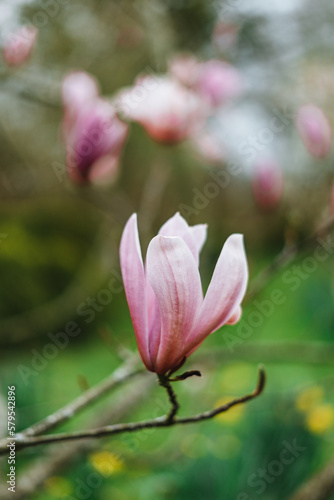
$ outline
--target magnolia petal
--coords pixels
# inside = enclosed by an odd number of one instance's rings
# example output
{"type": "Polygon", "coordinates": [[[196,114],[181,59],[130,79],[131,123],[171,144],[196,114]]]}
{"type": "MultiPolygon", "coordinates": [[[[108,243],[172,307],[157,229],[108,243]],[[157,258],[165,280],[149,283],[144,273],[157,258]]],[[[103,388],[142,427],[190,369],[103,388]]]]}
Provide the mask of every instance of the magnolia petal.
{"type": "Polygon", "coordinates": [[[148,331],[145,288],[145,275],[140,246],[137,223],[137,215],[133,214],[128,221],[124,229],[120,245],[120,255],[121,269],[125,291],[139,351],[144,363],[150,371],[153,367],[149,356],[148,343],[148,331]]]}
{"type": "Polygon", "coordinates": [[[195,241],[197,248],[198,253],[200,253],[206,241],[207,235],[207,224],[199,224],[189,228],[195,241]]]}
{"type": "Polygon", "coordinates": [[[158,234],[163,236],[170,237],[179,237],[183,239],[187,245],[193,256],[198,266],[199,257],[199,253],[198,246],[194,237],[194,233],[192,229],[178,211],[174,216],[169,219],[160,229],[158,234]]]}
{"type": "Polygon", "coordinates": [[[185,339],[194,326],[203,298],[200,277],[196,263],[188,246],[181,237],[167,237],[160,235],[152,239],[149,245],[147,253],[147,277],[155,293],[159,307],[161,319],[161,337],[158,352],[154,364],[154,371],[160,374],[165,373],[179,362],[183,351],[185,339]]]}
{"type": "Polygon", "coordinates": [[[239,305],[235,311],[232,314],[226,323],[226,324],[230,325],[234,325],[235,324],[240,320],[242,313],[242,309],[240,305],[239,305]]]}
{"type": "Polygon", "coordinates": [[[228,321],[234,313],[241,302],[247,287],[248,277],[248,266],[243,241],[243,236],[239,234],[233,234],[226,241],[216,265],[213,275],[201,308],[199,317],[195,328],[187,340],[188,351],[193,350],[196,346],[202,342],[204,338],[228,321]]]}

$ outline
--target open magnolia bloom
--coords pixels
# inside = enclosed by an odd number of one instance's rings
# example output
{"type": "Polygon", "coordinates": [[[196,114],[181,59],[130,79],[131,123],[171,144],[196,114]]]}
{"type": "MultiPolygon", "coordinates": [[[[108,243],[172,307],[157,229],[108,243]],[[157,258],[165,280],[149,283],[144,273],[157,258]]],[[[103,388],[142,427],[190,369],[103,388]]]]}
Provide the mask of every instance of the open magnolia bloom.
{"type": "Polygon", "coordinates": [[[140,354],[147,369],[161,375],[171,370],[176,370],[183,360],[195,351],[207,336],[225,324],[234,324],[240,319],[241,313],[240,305],[245,293],[248,280],[248,269],[242,234],[233,234],[227,239],[219,257],[210,283],[204,299],[199,271],[199,254],[206,239],[206,225],[188,226],[187,222],[177,213],[162,226],[157,236],[152,239],[148,247],[145,266],[142,259],[138,231],[136,214],[132,215],[127,223],[123,232],[120,248],[121,269],[128,303],[140,354]]]}

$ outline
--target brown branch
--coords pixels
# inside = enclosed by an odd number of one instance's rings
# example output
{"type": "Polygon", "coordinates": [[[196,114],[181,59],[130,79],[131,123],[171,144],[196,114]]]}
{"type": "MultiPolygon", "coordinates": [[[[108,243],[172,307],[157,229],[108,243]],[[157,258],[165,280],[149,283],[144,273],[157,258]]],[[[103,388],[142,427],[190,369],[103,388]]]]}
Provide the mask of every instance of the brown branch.
{"type": "Polygon", "coordinates": [[[172,422],[178,411],[180,407],[180,406],[177,400],[176,395],[167,377],[163,375],[158,375],[159,383],[160,385],[166,389],[171,405],[171,409],[168,414],[167,413],[166,419],[168,422],[172,422]]]}
{"type": "MultiPolygon", "coordinates": [[[[85,431],[72,432],[50,435],[20,438],[19,434],[16,437],[16,450],[46,444],[72,440],[103,437],[129,432],[135,432],[144,429],[152,428],[169,427],[176,425],[180,425],[199,422],[210,419],[221,413],[225,412],[235,406],[244,403],[253,399],[260,395],[264,389],[265,381],[265,373],[262,367],[259,367],[259,371],[257,387],[252,393],[232,401],[215,409],[189,417],[182,418],[170,417],[171,411],[166,415],[151,420],[140,422],[134,422],[122,424],[111,425],[85,431]]],[[[0,456],[9,452],[6,446],[0,446],[0,456]]]]}
{"type": "MultiPolygon", "coordinates": [[[[41,435],[47,431],[53,429],[74,416],[79,412],[91,404],[96,400],[119,385],[137,374],[144,372],[144,368],[136,368],[138,360],[138,356],[133,356],[130,360],[113,372],[112,374],[102,381],[86,391],[77,398],[52,414],[19,433],[20,437],[28,437],[41,435]]],[[[8,444],[8,438],[0,439],[0,449],[8,444]]]]}
{"type": "MultiPolygon", "coordinates": [[[[35,498],[38,490],[44,486],[46,479],[68,469],[71,463],[75,460],[96,449],[99,445],[99,441],[87,440],[79,440],[75,442],[62,443],[48,447],[45,454],[38,454],[38,458],[20,473],[18,477],[15,494],[15,500],[24,500],[28,498],[35,498]]],[[[155,378],[149,376],[149,372],[145,371],[139,380],[134,379],[132,383],[118,394],[111,404],[105,408],[88,423],[88,428],[99,426],[106,425],[124,418],[138,406],[139,406],[155,384],[155,378]]],[[[7,485],[0,485],[0,496],[1,500],[9,500],[13,498],[13,494],[7,490],[7,485]]]]}
{"type": "Polygon", "coordinates": [[[332,461],[321,471],[312,477],[311,479],[301,486],[299,490],[291,497],[291,500],[329,500],[334,492],[334,461],[332,461]]]}

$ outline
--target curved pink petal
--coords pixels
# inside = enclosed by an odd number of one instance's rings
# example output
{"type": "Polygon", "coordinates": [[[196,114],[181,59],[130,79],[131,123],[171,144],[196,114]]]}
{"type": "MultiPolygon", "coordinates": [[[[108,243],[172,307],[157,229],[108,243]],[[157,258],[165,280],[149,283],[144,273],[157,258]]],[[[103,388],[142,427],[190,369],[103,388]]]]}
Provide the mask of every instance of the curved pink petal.
{"type": "Polygon", "coordinates": [[[137,223],[137,217],[134,213],[128,221],[123,232],[120,245],[120,255],[121,269],[125,291],[133,324],[139,351],[144,363],[149,370],[153,370],[148,349],[148,331],[145,286],[145,275],[140,246],[137,223]]]}
{"type": "Polygon", "coordinates": [[[181,237],[167,237],[159,235],[153,238],[149,245],[147,253],[147,277],[155,293],[159,307],[161,319],[161,334],[160,343],[156,359],[154,361],[154,371],[160,374],[166,373],[170,369],[176,366],[182,355],[185,338],[192,329],[197,317],[203,298],[200,277],[196,263],[188,246],[181,237]]]}
{"type": "Polygon", "coordinates": [[[207,235],[207,224],[197,224],[199,225],[191,226],[189,228],[196,245],[198,253],[200,253],[206,241],[207,235]]]}
{"type": "Polygon", "coordinates": [[[191,228],[183,217],[182,217],[178,211],[174,216],[169,219],[160,229],[158,234],[163,236],[172,237],[179,237],[183,239],[187,245],[193,256],[198,266],[199,258],[199,253],[198,246],[194,237],[194,233],[191,228]]]}
{"type": "Polygon", "coordinates": [[[243,241],[243,236],[239,234],[233,234],[226,240],[217,263],[205,297],[201,308],[199,317],[195,328],[187,340],[187,345],[188,351],[192,351],[198,345],[202,342],[204,338],[228,321],[234,313],[241,302],[247,287],[248,277],[248,266],[243,241]]]}
{"type": "Polygon", "coordinates": [[[235,324],[240,320],[242,313],[242,309],[240,305],[239,305],[236,310],[235,310],[227,321],[226,324],[230,325],[234,325],[235,324]]]}

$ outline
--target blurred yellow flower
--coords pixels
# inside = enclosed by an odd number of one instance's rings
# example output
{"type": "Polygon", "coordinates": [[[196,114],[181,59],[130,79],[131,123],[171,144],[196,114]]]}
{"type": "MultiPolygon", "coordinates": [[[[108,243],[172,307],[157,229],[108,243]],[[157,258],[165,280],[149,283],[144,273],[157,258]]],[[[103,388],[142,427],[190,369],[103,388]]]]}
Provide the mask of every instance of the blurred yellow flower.
{"type": "MultiPolygon", "coordinates": [[[[232,424],[238,422],[242,419],[245,410],[243,405],[241,404],[231,408],[225,412],[218,415],[215,419],[223,423],[232,424]]],[[[227,396],[220,399],[216,402],[215,406],[216,408],[225,404],[235,399],[235,396],[227,396]]]]}
{"type": "Polygon", "coordinates": [[[319,386],[312,386],[302,391],[297,398],[295,405],[298,410],[303,411],[308,411],[315,406],[320,403],[324,396],[324,391],[323,387],[319,386]]]}
{"type": "Polygon", "coordinates": [[[69,480],[65,478],[58,476],[52,476],[47,479],[44,484],[47,491],[49,495],[58,498],[68,497],[72,492],[72,486],[69,480]]]}
{"type": "Polygon", "coordinates": [[[307,427],[309,431],[315,434],[321,434],[331,429],[334,424],[334,409],[332,405],[327,404],[323,404],[314,408],[307,414],[306,423],[307,427]]]}
{"type": "Polygon", "coordinates": [[[242,362],[238,362],[225,367],[220,379],[220,384],[222,389],[237,392],[249,389],[251,387],[249,382],[254,380],[254,373],[256,376],[256,369],[252,365],[242,362]]]}
{"type": "Polygon", "coordinates": [[[125,467],[124,461],[119,455],[106,451],[101,451],[93,453],[89,456],[89,460],[92,466],[101,474],[105,476],[109,476],[113,474],[116,474],[122,471],[125,467]]]}

